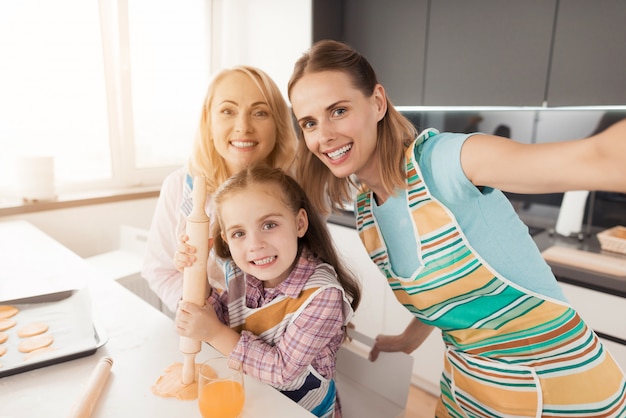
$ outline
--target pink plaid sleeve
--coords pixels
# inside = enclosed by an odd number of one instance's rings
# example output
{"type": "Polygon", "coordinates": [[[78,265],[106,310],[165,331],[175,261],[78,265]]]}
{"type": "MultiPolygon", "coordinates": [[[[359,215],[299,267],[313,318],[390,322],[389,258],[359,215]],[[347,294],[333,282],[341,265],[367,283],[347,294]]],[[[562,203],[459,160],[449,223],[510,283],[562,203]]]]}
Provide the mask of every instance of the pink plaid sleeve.
{"type": "Polygon", "coordinates": [[[228,300],[227,291],[221,291],[214,288],[211,293],[211,295],[207,298],[206,303],[211,304],[213,307],[220,322],[224,324],[229,325],[228,300]]]}

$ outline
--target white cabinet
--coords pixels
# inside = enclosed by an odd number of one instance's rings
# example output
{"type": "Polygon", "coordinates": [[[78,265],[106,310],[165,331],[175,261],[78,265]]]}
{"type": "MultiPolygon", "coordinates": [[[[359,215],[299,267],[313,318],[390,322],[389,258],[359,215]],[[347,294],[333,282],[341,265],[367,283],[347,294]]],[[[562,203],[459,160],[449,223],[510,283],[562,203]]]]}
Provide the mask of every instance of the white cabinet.
{"type": "MultiPolygon", "coordinates": [[[[439,381],[443,367],[444,353],[444,344],[442,339],[440,330],[435,328],[425,341],[412,354],[414,359],[413,368],[413,376],[412,383],[425,390],[437,396],[440,394],[439,381]]],[[[384,312],[385,322],[383,327],[386,334],[398,334],[403,332],[409,322],[413,319],[413,315],[403,306],[399,303],[389,288],[389,292],[386,296],[386,311],[384,312]]]]}
{"type": "MultiPolygon", "coordinates": [[[[626,303],[626,299],[621,297],[561,282],[560,284],[571,305],[576,309],[583,320],[593,329],[598,332],[626,341],[626,303]]],[[[613,356],[623,369],[626,370],[626,345],[604,339],[602,339],[613,356]]]]}
{"type": "Polygon", "coordinates": [[[386,298],[386,294],[392,294],[385,278],[368,256],[354,228],[345,227],[329,223],[329,228],[336,247],[346,267],[352,271],[360,281],[362,287],[361,302],[352,321],[357,331],[371,338],[375,338],[379,334],[383,332],[386,298]]]}
{"type": "MultiPolygon", "coordinates": [[[[397,301],[390,288],[386,279],[369,257],[361,242],[356,229],[329,223],[329,229],[339,254],[345,264],[360,280],[362,288],[362,299],[352,321],[357,331],[371,338],[375,338],[379,334],[400,334],[412,318],[412,314],[397,301]]],[[[425,342],[411,354],[414,358],[412,383],[435,395],[439,395],[439,379],[443,365],[444,345],[439,331],[435,329],[425,342]]]]}

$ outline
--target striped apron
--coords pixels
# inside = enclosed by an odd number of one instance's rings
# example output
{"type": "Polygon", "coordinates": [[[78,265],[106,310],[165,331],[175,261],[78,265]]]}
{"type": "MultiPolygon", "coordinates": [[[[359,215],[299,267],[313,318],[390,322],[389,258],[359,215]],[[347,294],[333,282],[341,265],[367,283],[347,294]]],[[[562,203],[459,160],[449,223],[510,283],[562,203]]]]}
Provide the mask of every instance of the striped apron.
{"type": "MultiPolygon", "coordinates": [[[[319,293],[328,288],[337,288],[343,290],[336,277],[335,271],[329,264],[319,263],[298,297],[293,298],[283,295],[277,297],[267,304],[257,308],[250,308],[246,306],[245,288],[246,290],[245,276],[238,268],[232,269],[228,281],[228,303],[230,327],[238,332],[247,330],[258,336],[267,343],[274,346],[278,343],[289,326],[315,297],[319,293]]],[[[335,405],[337,397],[334,379],[327,379],[317,372],[311,364],[295,380],[284,385],[274,387],[318,417],[330,418],[334,416],[335,405]]],[[[344,316],[346,325],[352,315],[352,309],[344,293],[344,316]]]]}
{"type": "Polygon", "coordinates": [[[594,333],[567,304],[530,292],[513,283],[489,266],[471,246],[461,230],[453,214],[430,194],[414,156],[415,143],[406,150],[407,205],[415,229],[420,269],[409,279],[398,277],[394,274],[383,238],[371,210],[373,195],[371,191],[360,194],[356,201],[357,229],[369,255],[386,277],[397,299],[420,320],[441,330],[446,347],[443,372],[440,383],[441,395],[436,413],[438,417],[626,417],[626,379],[622,371],[594,333]]]}

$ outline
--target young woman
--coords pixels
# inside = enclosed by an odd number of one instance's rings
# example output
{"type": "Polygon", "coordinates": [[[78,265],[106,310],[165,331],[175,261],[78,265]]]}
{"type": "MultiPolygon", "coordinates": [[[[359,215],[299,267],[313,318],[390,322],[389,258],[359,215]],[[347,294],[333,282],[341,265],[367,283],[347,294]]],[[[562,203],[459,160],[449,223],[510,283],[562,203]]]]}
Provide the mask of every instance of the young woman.
{"type": "Polygon", "coordinates": [[[228,265],[227,290],[220,292],[213,290],[204,308],[181,300],[176,317],[176,325],[180,335],[207,342],[227,356],[233,366],[242,367],[244,372],[275,387],[319,417],[341,417],[341,411],[334,382],[336,354],[343,340],[345,328],[360,300],[360,290],[357,282],[339,263],[326,224],[313,210],[304,192],[295,180],[280,170],[267,167],[256,167],[240,172],[222,184],[214,196],[216,223],[214,247],[217,256],[232,260],[228,265]]]}
{"type": "MultiPolygon", "coordinates": [[[[279,89],[271,78],[261,70],[246,65],[224,70],[216,75],[209,86],[202,109],[198,132],[194,141],[192,155],[186,167],[179,169],[168,176],[164,181],[152,221],[142,275],[167,307],[174,313],[182,296],[183,274],[175,264],[174,256],[183,259],[178,261],[183,267],[193,261],[193,248],[187,248],[185,231],[186,219],[192,209],[191,192],[194,175],[203,175],[207,182],[207,213],[211,219],[212,195],[218,186],[231,175],[249,166],[262,163],[287,170],[293,164],[296,142],[296,137],[289,108],[279,89]]],[[[208,263],[209,276],[214,278],[214,284],[223,282],[223,273],[216,265],[212,254],[208,263]]]]}
{"type": "Polygon", "coordinates": [[[568,303],[524,225],[499,189],[519,193],[540,193],[598,189],[626,192],[626,120],[588,139],[528,146],[492,135],[441,133],[428,129],[418,135],[411,123],[394,109],[368,61],[351,47],[335,41],[319,41],[297,61],[287,90],[301,131],[299,178],[317,209],[329,211],[329,203],[337,205],[350,198],[351,175],[355,174],[362,189],[355,202],[357,228],[368,253],[386,277],[397,298],[416,317],[399,336],[379,335],[370,356],[374,361],[380,351],[414,351],[436,326],[441,330],[446,347],[437,417],[626,416],[626,377],[602,343],[568,303]]]}

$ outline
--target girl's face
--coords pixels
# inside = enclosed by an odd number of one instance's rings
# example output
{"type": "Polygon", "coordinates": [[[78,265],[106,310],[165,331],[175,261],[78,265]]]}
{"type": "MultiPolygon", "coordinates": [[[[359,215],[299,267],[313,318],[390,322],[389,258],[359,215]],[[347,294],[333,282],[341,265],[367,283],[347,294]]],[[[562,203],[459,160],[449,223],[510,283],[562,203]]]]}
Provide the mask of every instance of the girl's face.
{"type": "Polygon", "coordinates": [[[210,106],[211,110],[211,137],[218,153],[224,158],[229,174],[233,174],[251,165],[265,161],[272,151],[276,143],[276,124],[268,104],[256,84],[246,75],[238,72],[234,72],[222,79],[216,87],[210,106]]]}
{"type": "Polygon", "coordinates": [[[352,86],[349,76],[340,71],[325,71],[305,74],[291,89],[291,101],[293,110],[299,125],[303,132],[307,147],[313,153],[327,166],[336,177],[344,178],[354,173],[367,184],[368,177],[377,176],[377,163],[375,158],[377,137],[377,123],[386,114],[386,101],[383,87],[378,85],[370,97],[366,97],[358,90],[352,86]]]}
{"type": "Polygon", "coordinates": [[[276,184],[264,185],[255,184],[242,191],[234,193],[222,202],[220,209],[222,237],[229,247],[233,261],[243,271],[265,282],[265,287],[275,287],[287,278],[294,264],[298,250],[298,238],[304,236],[308,227],[308,218],[305,209],[300,209],[296,215],[285,205],[280,188],[276,184]]]}

